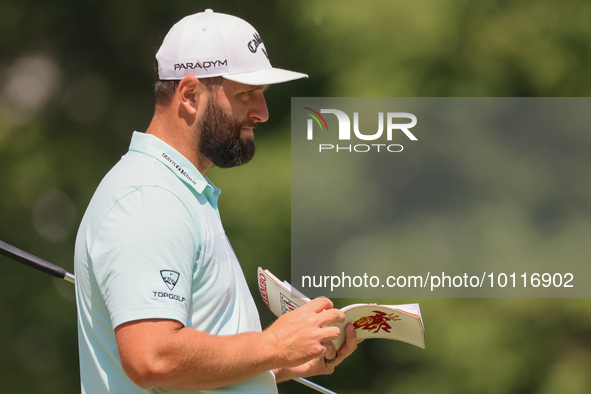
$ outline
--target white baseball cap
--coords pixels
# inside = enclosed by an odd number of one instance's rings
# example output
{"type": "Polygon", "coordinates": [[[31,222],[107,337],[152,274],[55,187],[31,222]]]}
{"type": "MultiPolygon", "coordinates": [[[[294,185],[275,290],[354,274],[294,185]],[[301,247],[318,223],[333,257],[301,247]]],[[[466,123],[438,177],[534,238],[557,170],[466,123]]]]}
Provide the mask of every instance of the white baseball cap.
{"type": "Polygon", "coordinates": [[[263,85],[279,83],[309,77],[306,74],[275,68],[270,64],[265,46],[259,34],[249,23],[237,17],[220,13],[214,13],[210,8],[203,12],[187,16],[174,25],[168,33],[156,55],[160,80],[179,80],[187,76],[195,76],[199,78],[222,76],[226,79],[250,85],[263,85]]]}

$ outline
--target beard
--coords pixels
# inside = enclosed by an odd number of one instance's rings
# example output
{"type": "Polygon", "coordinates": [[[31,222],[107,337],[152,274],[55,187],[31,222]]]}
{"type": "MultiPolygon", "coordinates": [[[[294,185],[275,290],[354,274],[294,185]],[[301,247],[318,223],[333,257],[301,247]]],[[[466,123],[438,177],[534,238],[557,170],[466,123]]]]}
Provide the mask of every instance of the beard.
{"type": "Polygon", "coordinates": [[[225,110],[218,104],[216,94],[211,92],[202,119],[197,123],[198,135],[198,146],[199,152],[212,162],[216,166],[222,168],[229,168],[245,164],[253,158],[255,151],[255,147],[252,140],[242,140],[240,137],[242,127],[254,127],[255,123],[249,118],[242,121],[235,120],[230,113],[225,110]]]}

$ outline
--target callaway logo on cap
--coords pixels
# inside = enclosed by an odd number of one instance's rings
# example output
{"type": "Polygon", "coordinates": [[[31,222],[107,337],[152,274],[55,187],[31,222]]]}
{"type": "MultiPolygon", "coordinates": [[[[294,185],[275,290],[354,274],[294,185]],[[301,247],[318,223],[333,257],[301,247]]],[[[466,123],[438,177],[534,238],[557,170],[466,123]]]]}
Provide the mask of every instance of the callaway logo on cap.
{"type": "Polygon", "coordinates": [[[156,56],[159,72],[159,79],[164,80],[178,80],[188,76],[194,76],[202,78],[221,76],[229,80],[251,85],[264,85],[284,82],[307,77],[305,74],[274,68],[270,64],[264,43],[257,31],[248,23],[241,19],[230,15],[214,12],[209,9],[204,12],[187,16],[174,25],[166,36],[156,56]]]}

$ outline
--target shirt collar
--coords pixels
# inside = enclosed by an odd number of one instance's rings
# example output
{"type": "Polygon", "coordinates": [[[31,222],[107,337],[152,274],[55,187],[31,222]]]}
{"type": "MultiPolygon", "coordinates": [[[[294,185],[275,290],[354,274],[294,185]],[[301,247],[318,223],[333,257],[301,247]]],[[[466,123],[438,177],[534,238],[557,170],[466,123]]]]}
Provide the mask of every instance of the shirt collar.
{"type": "Polygon", "coordinates": [[[137,132],[134,131],[129,150],[144,153],[158,160],[165,165],[182,181],[198,193],[204,195],[210,203],[215,207],[221,190],[214,185],[206,176],[202,175],[196,167],[184,156],[169,145],[154,135],[137,132]]]}

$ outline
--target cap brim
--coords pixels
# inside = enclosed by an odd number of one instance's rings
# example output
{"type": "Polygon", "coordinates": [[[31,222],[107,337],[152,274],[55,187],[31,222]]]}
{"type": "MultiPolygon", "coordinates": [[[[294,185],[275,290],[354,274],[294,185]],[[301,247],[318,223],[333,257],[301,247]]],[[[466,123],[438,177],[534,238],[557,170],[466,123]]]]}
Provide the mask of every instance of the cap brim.
{"type": "Polygon", "coordinates": [[[308,75],[301,73],[275,68],[270,68],[252,72],[231,74],[227,74],[221,75],[226,79],[237,82],[250,85],[266,85],[280,83],[304,78],[308,78],[308,75]]]}

